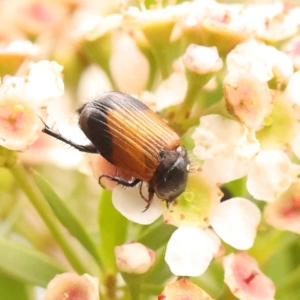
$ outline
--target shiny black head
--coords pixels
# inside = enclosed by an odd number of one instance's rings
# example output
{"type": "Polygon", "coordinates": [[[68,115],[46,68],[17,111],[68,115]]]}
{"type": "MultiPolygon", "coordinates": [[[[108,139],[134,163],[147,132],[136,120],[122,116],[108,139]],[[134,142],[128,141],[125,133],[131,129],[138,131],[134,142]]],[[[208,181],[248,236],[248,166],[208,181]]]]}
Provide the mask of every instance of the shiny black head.
{"type": "Polygon", "coordinates": [[[172,202],[185,190],[186,186],[189,169],[189,161],[186,149],[178,148],[177,150],[171,151],[163,151],[161,154],[161,162],[156,170],[152,181],[153,183],[154,191],[158,198],[165,200],[167,203],[167,205],[172,202]]]}

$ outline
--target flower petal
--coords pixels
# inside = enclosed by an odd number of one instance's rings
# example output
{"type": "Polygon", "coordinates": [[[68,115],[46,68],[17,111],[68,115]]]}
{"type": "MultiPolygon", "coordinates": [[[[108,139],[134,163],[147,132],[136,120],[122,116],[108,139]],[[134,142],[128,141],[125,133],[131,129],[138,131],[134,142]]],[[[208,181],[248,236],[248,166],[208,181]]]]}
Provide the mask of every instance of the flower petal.
{"type": "Polygon", "coordinates": [[[220,238],[224,240],[224,241],[237,249],[243,250],[248,249],[253,245],[256,234],[256,230],[258,225],[260,221],[261,216],[260,211],[256,205],[248,200],[243,198],[233,198],[229,200],[222,202],[216,209],[212,215],[210,219],[210,223],[213,228],[220,238]]]}
{"type": "Polygon", "coordinates": [[[206,231],[193,227],[179,227],[172,235],[168,243],[166,251],[165,259],[170,268],[172,273],[179,276],[198,276],[204,273],[211,261],[214,255],[218,252],[220,244],[218,240],[211,237],[211,235],[206,231]]]}
{"type": "Polygon", "coordinates": [[[264,275],[259,268],[258,264],[255,259],[244,253],[240,253],[236,254],[231,253],[231,254],[223,258],[223,265],[225,272],[225,276],[224,280],[232,292],[238,299],[245,300],[273,300],[275,292],[275,286],[271,279],[264,275]]]}
{"type": "Polygon", "coordinates": [[[247,189],[249,192],[255,199],[267,201],[271,202],[275,199],[289,187],[292,181],[292,166],[291,162],[289,158],[283,151],[277,150],[264,150],[259,153],[254,160],[248,175],[247,180],[247,189]]]}
{"type": "MultiPolygon", "coordinates": [[[[139,188],[125,188],[121,185],[114,188],[112,196],[112,202],[115,208],[124,216],[128,219],[134,222],[145,225],[150,224],[156,220],[162,213],[162,204],[160,200],[155,196],[149,208],[145,212],[145,208],[147,204],[144,199],[140,196],[139,188]]],[[[143,195],[147,195],[148,191],[146,186],[144,185],[142,189],[143,195]]]]}

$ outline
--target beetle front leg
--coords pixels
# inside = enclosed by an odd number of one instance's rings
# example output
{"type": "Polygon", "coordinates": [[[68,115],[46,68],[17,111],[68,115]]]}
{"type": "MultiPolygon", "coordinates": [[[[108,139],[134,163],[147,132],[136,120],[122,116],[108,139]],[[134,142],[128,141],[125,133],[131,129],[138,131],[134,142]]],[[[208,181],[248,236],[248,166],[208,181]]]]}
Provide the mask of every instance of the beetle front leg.
{"type": "Polygon", "coordinates": [[[140,180],[133,177],[132,176],[131,181],[127,181],[120,177],[116,176],[105,175],[101,175],[98,180],[98,183],[103,187],[104,187],[101,182],[102,177],[103,178],[107,178],[124,186],[129,187],[133,187],[139,183],[140,181],[140,180]]]}

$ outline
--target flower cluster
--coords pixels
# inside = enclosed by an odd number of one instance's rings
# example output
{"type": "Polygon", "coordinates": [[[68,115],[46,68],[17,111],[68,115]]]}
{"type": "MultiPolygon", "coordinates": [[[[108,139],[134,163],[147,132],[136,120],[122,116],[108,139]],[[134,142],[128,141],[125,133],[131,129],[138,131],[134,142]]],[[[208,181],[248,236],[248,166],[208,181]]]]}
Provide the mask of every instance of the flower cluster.
{"type": "Polygon", "coordinates": [[[295,296],[299,294],[298,260],[294,258],[299,248],[297,238],[300,232],[300,163],[300,131],[299,124],[300,102],[300,51],[299,44],[300,8],[282,1],[252,4],[222,4],[212,0],[182,1],[163,5],[163,1],[143,1],[137,6],[134,1],[15,0],[0,2],[0,162],[0,194],[6,196],[0,202],[0,227],[4,233],[0,238],[0,255],[7,258],[0,262],[0,273],[15,284],[29,284],[44,287],[43,299],[121,299],[149,299],[155,295],[159,299],[207,299],[236,297],[242,300],[273,300],[276,292],[280,300],[287,291],[295,296]],[[99,154],[83,155],[44,134],[45,125],[50,128],[69,145],[89,145],[90,141],[77,126],[78,118],[72,115],[75,110],[98,95],[113,90],[130,94],[158,113],[180,136],[182,148],[187,150],[189,158],[187,184],[184,192],[167,205],[155,195],[149,206],[145,201],[149,192],[146,181],[134,187],[126,187],[108,178],[116,176],[127,182],[134,179],[130,171],[110,163],[99,154]],[[31,203],[19,196],[21,188],[31,203]],[[187,276],[194,278],[176,280],[176,276],[187,276]],[[102,199],[95,201],[100,190],[102,199]],[[49,181],[35,171],[32,167],[42,173],[49,181]]]}

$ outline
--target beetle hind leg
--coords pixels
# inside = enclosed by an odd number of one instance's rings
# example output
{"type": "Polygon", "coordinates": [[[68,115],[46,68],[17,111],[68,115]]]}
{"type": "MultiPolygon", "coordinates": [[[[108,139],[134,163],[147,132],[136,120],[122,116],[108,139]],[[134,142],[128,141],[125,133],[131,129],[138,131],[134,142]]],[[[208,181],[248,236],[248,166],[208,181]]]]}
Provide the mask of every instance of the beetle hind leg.
{"type": "Polygon", "coordinates": [[[96,148],[93,144],[85,145],[80,145],[75,143],[68,139],[64,137],[58,132],[55,131],[48,126],[43,122],[45,126],[45,127],[42,131],[48,135],[53,137],[65,143],[82,152],[91,153],[98,153],[97,149],[96,148]]]}

